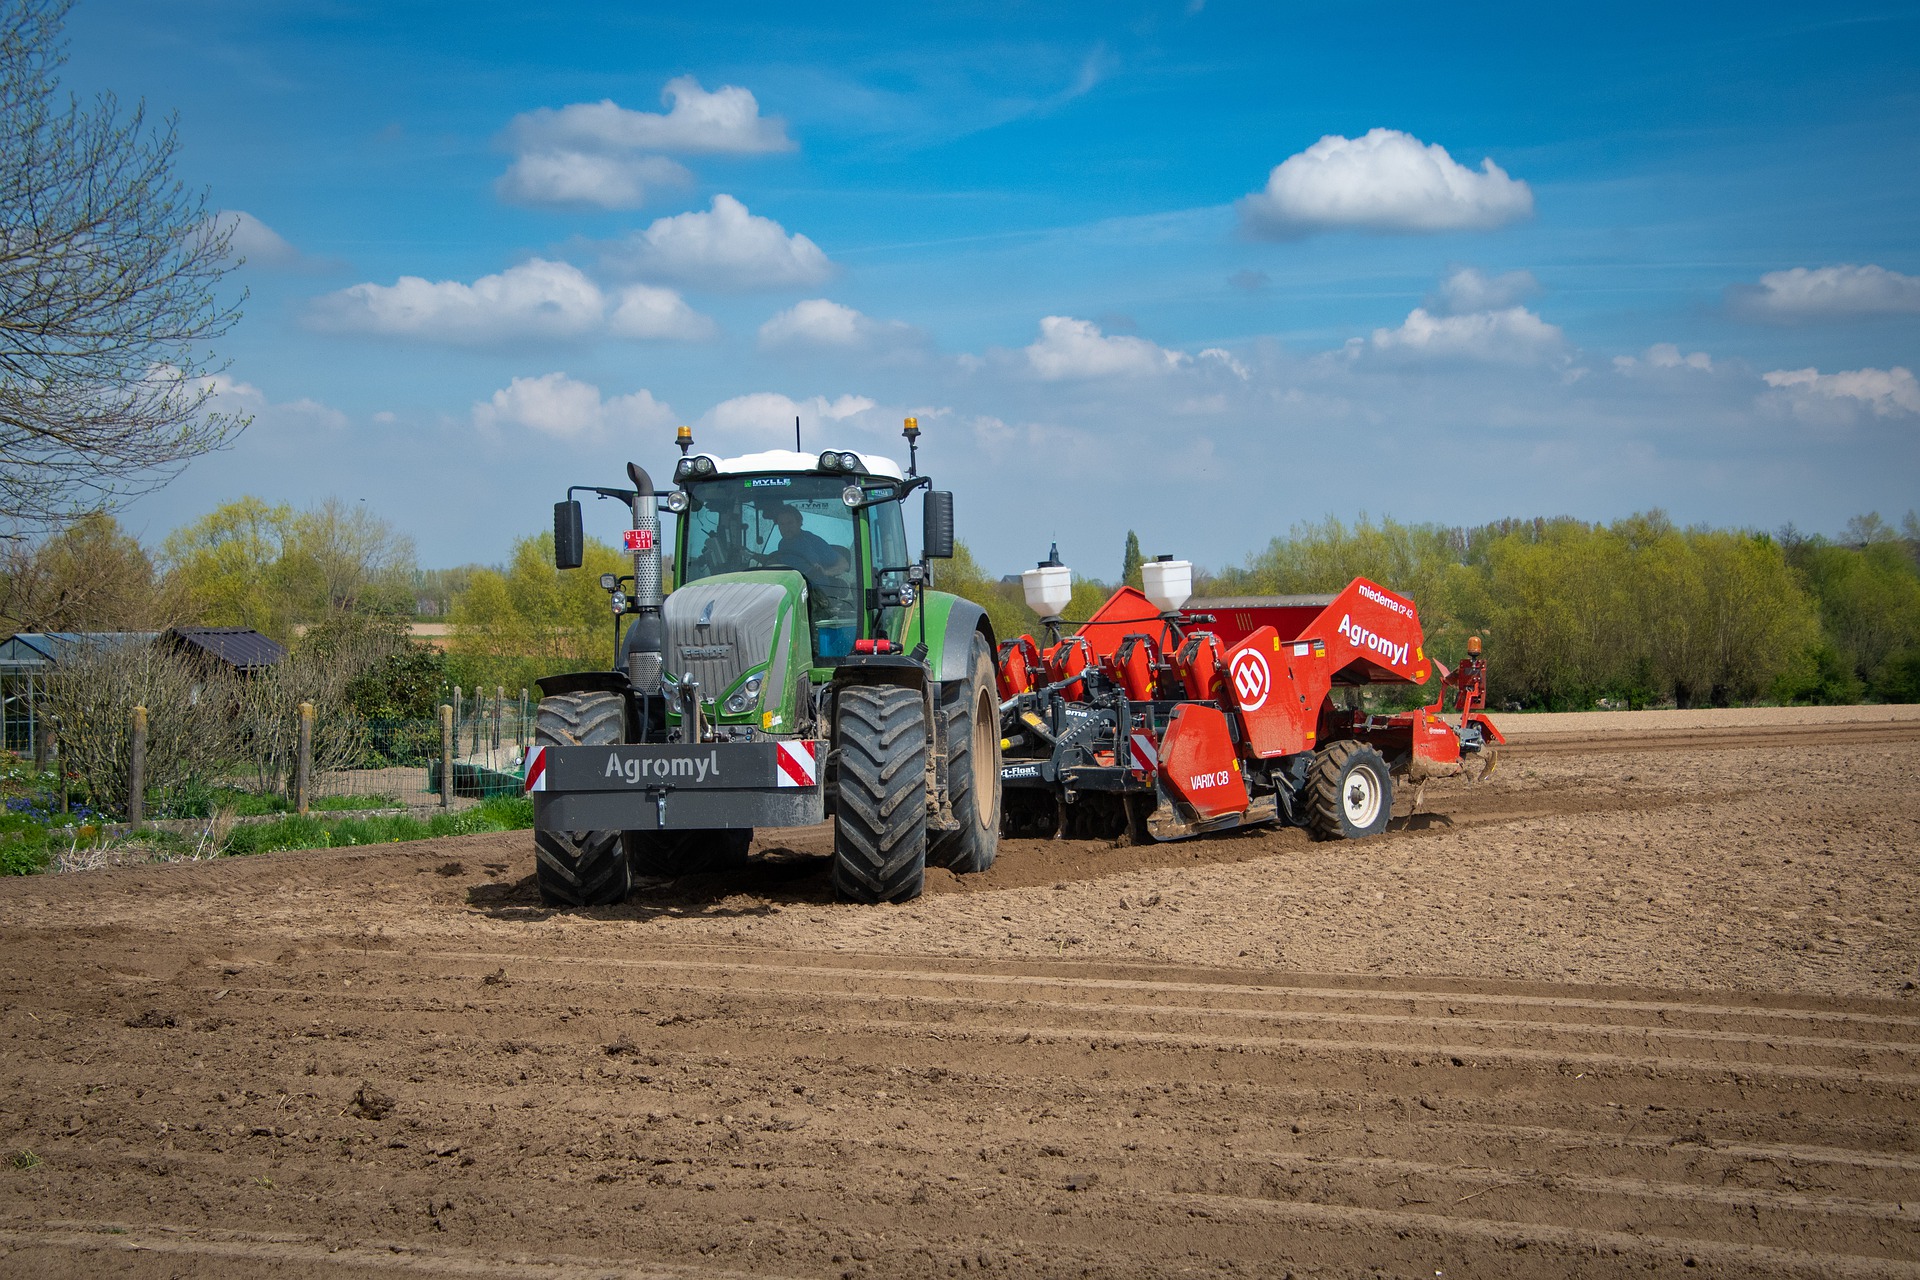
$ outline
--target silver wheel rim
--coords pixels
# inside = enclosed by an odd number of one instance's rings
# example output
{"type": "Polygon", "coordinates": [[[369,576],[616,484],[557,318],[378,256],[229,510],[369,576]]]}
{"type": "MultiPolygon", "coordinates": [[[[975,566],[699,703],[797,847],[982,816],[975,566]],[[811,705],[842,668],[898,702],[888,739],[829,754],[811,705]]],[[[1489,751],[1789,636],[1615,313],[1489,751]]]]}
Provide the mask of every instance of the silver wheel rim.
{"type": "Polygon", "coordinates": [[[1362,765],[1350,771],[1342,786],[1341,800],[1344,817],[1350,825],[1363,829],[1372,825],[1378,817],[1381,801],[1381,788],[1377,777],[1371,768],[1362,765]]]}

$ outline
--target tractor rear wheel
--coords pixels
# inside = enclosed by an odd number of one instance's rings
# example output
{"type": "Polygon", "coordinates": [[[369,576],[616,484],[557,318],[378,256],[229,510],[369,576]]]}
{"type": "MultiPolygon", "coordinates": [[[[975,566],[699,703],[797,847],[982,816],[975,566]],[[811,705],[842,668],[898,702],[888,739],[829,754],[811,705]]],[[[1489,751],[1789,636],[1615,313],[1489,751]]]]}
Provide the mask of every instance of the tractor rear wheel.
{"type": "Polygon", "coordinates": [[[1340,740],[1319,750],[1307,780],[1305,800],[1309,828],[1318,839],[1357,839],[1385,831],[1392,811],[1392,780],[1386,761],[1373,748],[1355,740],[1340,740]]]}
{"type": "Polygon", "coordinates": [[[998,698],[992,656],[985,638],[976,632],[969,648],[968,678],[950,683],[938,712],[944,719],[947,766],[948,800],[959,830],[943,833],[929,845],[928,861],[962,874],[984,871],[994,864],[1002,816],[1001,759],[998,698]]]}
{"type": "Polygon", "coordinates": [[[844,688],[837,698],[835,745],[838,784],[832,880],[836,892],[853,901],[869,903],[906,901],[921,895],[926,861],[926,726],[924,701],[920,692],[899,686],[855,686],[844,688]]]}
{"type": "Polygon", "coordinates": [[[651,876],[672,878],[730,870],[738,867],[746,861],[754,829],[701,829],[654,831],[632,831],[625,833],[628,858],[635,876],[651,876]]]}
{"type": "MultiPolygon", "coordinates": [[[[550,906],[577,907],[614,904],[624,900],[631,886],[631,868],[621,830],[553,831],[536,828],[534,833],[536,856],[536,883],[543,902],[550,906]]],[[[615,693],[579,693],[542,698],[538,704],[534,741],[543,746],[618,745],[625,739],[625,712],[623,699],[615,693]]]]}

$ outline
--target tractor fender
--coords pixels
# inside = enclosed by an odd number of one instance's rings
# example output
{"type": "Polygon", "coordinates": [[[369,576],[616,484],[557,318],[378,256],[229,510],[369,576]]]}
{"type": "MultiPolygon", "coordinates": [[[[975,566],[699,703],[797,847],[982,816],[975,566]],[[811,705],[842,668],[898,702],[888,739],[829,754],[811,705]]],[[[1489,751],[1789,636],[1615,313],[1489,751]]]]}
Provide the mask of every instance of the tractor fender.
{"type": "Polygon", "coordinates": [[[970,678],[970,645],[977,632],[985,637],[989,654],[997,652],[991,626],[983,609],[975,603],[944,593],[929,593],[926,602],[929,637],[939,636],[938,646],[930,645],[928,659],[934,681],[942,683],[970,678]]]}

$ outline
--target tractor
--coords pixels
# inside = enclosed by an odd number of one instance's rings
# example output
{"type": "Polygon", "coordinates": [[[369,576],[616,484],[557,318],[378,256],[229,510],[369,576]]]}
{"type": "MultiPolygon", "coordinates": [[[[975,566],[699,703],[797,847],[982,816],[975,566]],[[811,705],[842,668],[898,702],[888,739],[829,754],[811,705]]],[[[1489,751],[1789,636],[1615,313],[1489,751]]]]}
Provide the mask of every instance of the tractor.
{"type": "Polygon", "coordinates": [[[744,861],[755,829],[833,822],[832,885],[845,899],[876,904],[916,898],[929,863],[963,873],[985,870],[995,859],[1001,823],[1001,739],[995,637],[980,606],[934,589],[933,562],[953,556],[953,501],[918,470],[919,424],[907,418],[908,466],[864,450],[772,450],[728,458],[695,449],[690,429],[680,427],[671,489],[662,495],[644,468],[628,464],[629,488],[574,485],[554,510],[555,563],[562,570],[579,568],[585,555],[581,492],[626,504],[632,573],[602,575],[616,629],[616,666],[542,678],[534,738],[524,765],[525,788],[534,800],[537,886],[546,904],[571,907],[620,903],[639,879],[721,871],[744,861]],[[903,508],[913,493],[924,490],[921,557],[910,555],[903,508]],[[661,507],[677,522],[670,592],[662,569],[661,507]]]}

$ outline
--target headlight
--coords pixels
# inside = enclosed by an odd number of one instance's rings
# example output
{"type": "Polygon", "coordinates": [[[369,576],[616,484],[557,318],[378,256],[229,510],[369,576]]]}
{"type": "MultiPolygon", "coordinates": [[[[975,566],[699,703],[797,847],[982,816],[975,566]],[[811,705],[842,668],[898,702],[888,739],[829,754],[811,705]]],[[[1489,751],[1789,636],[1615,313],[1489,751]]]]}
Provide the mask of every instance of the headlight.
{"type": "Polygon", "coordinates": [[[823,471],[834,471],[840,468],[840,455],[833,451],[825,451],[819,457],[817,466],[823,471]]]}
{"type": "Polygon", "coordinates": [[[755,673],[747,678],[743,687],[745,692],[750,695],[757,695],[763,686],[763,678],[761,674],[755,673]]]}
{"type": "Polygon", "coordinates": [[[690,505],[689,498],[685,492],[677,490],[667,495],[665,505],[670,512],[677,513],[684,512],[690,505]]]}
{"type": "Polygon", "coordinates": [[[703,476],[710,475],[715,471],[715,464],[709,456],[702,455],[693,459],[693,473],[703,476]]]}
{"type": "Polygon", "coordinates": [[[855,472],[860,469],[861,463],[858,455],[850,452],[844,452],[839,455],[840,468],[848,472],[855,472]]]}
{"type": "Polygon", "coordinates": [[[729,714],[734,715],[744,714],[751,706],[754,700],[743,687],[727,698],[724,704],[725,711],[729,714]]]}
{"type": "Polygon", "coordinates": [[[687,457],[683,457],[676,463],[673,475],[676,481],[682,481],[693,474],[694,464],[694,459],[687,457]]]}
{"type": "Polygon", "coordinates": [[[841,496],[843,503],[850,508],[857,508],[863,500],[863,493],[860,487],[856,485],[849,485],[843,489],[841,496]]]}

